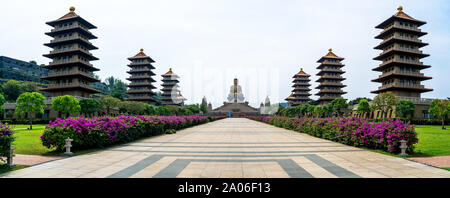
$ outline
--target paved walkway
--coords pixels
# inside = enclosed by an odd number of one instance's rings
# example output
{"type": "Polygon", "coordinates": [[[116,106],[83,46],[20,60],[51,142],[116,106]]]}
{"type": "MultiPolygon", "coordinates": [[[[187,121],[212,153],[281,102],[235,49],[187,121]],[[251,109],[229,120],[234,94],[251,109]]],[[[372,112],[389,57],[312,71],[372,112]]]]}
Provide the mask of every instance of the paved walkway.
{"type": "Polygon", "coordinates": [[[408,158],[408,159],[422,163],[433,166],[443,168],[449,168],[450,166],[450,156],[437,156],[433,157],[416,157],[408,158]]]}
{"type": "Polygon", "coordinates": [[[354,178],[361,177],[450,177],[450,172],[407,160],[371,152],[298,133],[243,118],[235,118],[221,120],[180,131],[176,134],[159,136],[93,153],[54,161],[7,173],[0,177],[97,177],[124,178],[199,177],[208,177],[212,178],[223,177],[256,177],[260,178],[271,177],[300,177],[305,178],[314,177],[339,178],[350,177],[354,178]]]}
{"type": "MultiPolygon", "coordinates": [[[[36,155],[29,155],[19,154],[15,154],[15,156],[13,159],[13,163],[19,165],[27,165],[29,166],[39,164],[46,162],[53,161],[53,160],[62,159],[63,157],[46,156],[36,155]]],[[[7,159],[5,158],[4,158],[5,160],[7,159]]]]}

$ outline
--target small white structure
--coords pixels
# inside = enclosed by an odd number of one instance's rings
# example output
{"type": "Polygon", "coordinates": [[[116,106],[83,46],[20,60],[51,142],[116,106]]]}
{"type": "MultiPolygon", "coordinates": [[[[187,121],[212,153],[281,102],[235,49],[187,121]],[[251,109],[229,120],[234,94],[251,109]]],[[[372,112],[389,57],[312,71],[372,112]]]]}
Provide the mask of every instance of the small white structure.
{"type": "Polygon", "coordinates": [[[407,156],[408,154],[406,153],[407,145],[406,146],[407,141],[405,140],[400,140],[401,145],[400,145],[399,149],[400,147],[401,151],[400,155],[403,156],[407,156]]]}
{"type": "Polygon", "coordinates": [[[11,168],[15,166],[13,163],[13,158],[15,155],[14,156],[14,151],[16,148],[17,147],[10,146],[9,155],[8,153],[7,160],[7,166],[11,168]]]}
{"type": "Polygon", "coordinates": [[[66,152],[63,154],[68,155],[73,155],[73,154],[70,149],[72,147],[71,142],[74,140],[69,138],[65,139],[66,145],[65,143],[66,152]]]}

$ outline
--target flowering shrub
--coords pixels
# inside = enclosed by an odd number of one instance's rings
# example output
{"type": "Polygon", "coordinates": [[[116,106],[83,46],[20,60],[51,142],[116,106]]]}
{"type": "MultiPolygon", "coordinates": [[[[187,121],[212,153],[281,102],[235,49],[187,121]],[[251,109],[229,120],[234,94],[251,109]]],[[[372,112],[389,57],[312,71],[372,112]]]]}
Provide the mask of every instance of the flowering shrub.
{"type": "Polygon", "coordinates": [[[353,146],[378,149],[393,153],[397,153],[400,152],[400,140],[407,140],[407,152],[413,153],[414,146],[418,141],[417,136],[413,125],[406,124],[399,120],[391,120],[389,119],[378,122],[371,122],[358,118],[343,118],[339,117],[329,118],[306,118],[308,117],[296,118],[282,117],[278,116],[270,118],[264,117],[249,117],[247,118],[271,124],[275,126],[297,131],[333,141],[353,146]]]}
{"type": "Polygon", "coordinates": [[[75,149],[99,148],[115,144],[130,142],[139,138],[157,135],[164,134],[166,130],[177,130],[219,119],[224,117],[185,116],[120,116],[113,118],[109,117],[91,118],[76,118],[78,119],[69,118],[64,120],[59,118],[54,121],[50,121],[44,130],[41,140],[43,145],[49,148],[56,148],[63,151],[65,143],[64,139],[69,137],[73,140],[72,144],[75,149]]]}
{"type": "Polygon", "coordinates": [[[11,145],[14,140],[13,134],[14,132],[8,126],[0,124],[0,157],[3,156],[7,156],[11,145]]]}

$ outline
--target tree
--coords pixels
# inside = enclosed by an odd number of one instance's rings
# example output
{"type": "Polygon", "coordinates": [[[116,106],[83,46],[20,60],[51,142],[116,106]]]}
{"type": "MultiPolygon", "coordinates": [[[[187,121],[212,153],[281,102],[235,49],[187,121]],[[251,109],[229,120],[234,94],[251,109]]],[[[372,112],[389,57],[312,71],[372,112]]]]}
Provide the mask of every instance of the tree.
{"type": "Polygon", "coordinates": [[[387,92],[385,93],[381,93],[375,97],[373,101],[372,102],[372,108],[375,110],[380,110],[382,114],[385,117],[387,117],[386,113],[387,115],[388,110],[392,110],[393,106],[397,104],[398,101],[394,94],[391,92],[387,92]]]}
{"type": "Polygon", "coordinates": [[[360,98],[362,97],[359,97],[355,99],[348,102],[348,103],[351,107],[353,105],[359,104],[362,99],[364,99],[368,101],[368,102],[372,101],[372,99],[364,97],[360,98]]]}
{"type": "Polygon", "coordinates": [[[22,87],[20,82],[15,80],[10,80],[8,81],[2,85],[4,96],[5,94],[6,100],[7,101],[16,101],[20,94],[24,93],[23,87],[22,87]]]}
{"type": "Polygon", "coordinates": [[[74,113],[82,111],[78,100],[74,97],[70,95],[65,95],[63,96],[54,97],[52,101],[51,108],[56,111],[60,113],[64,113],[67,115],[66,117],[70,116],[70,113],[74,113]]]}
{"type": "Polygon", "coordinates": [[[108,86],[109,90],[109,95],[110,95],[121,100],[123,100],[126,98],[128,98],[128,96],[126,93],[127,88],[127,84],[119,79],[117,79],[112,76],[105,79],[105,84],[108,86]]]}
{"type": "Polygon", "coordinates": [[[35,92],[25,92],[27,93],[22,93],[17,99],[16,103],[17,103],[16,109],[15,111],[17,115],[21,116],[27,114],[29,119],[30,119],[30,131],[32,128],[32,118],[31,113],[42,114],[44,113],[44,107],[46,107],[45,101],[44,103],[45,98],[41,93],[35,92]]]}
{"type": "Polygon", "coordinates": [[[410,100],[402,100],[397,103],[395,110],[396,115],[400,117],[401,118],[406,118],[407,115],[411,115],[414,113],[415,109],[415,104],[410,100]]]}
{"type": "Polygon", "coordinates": [[[202,104],[200,105],[200,109],[203,113],[207,113],[208,112],[207,105],[202,104]]]}
{"type": "Polygon", "coordinates": [[[322,115],[324,112],[324,108],[320,106],[315,106],[314,109],[314,113],[315,113],[317,117],[322,117],[322,115]]]}
{"type": "Polygon", "coordinates": [[[359,99],[358,109],[357,107],[357,112],[363,114],[365,116],[364,114],[367,113],[369,113],[371,109],[370,108],[369,101],[366,99],[361,99],[360,101],[359,99]]]}
{"type": "Polygon", "coordinates": [[[22,90],[25,92],[38,92],[39,90],[37,83],[33,82],[24,82],[22,85],[22,90]]]}
{"type": "Polygon", "coordinates": [[[155,109],[156,114],[159,115],[171,115],[171,112],[167,107],[163,106],[157,106],[155,109]]]}
{"type": "Polygon", "coordinates": [[[429,111],[430,115],[437,116],[435,117],[440,117],[442,120],[442,129],[445,129],[445,118],[449,115],[450,111],[450,104],[449,100],[442,100],[436,99],[431,102],[429,111]]]}
{"type": "Polygon", "coordinates": [[[105,96],[100,99],[100,104],[101,102],[103,109],[104,107],[107,111],[108,116],[110,114],[110,110],[113,108],[118,107],[118,106],[121,101],[119,99],[109,96],[105,96]]]}
{"type": "Polygon", "coordinates": [[[3,95],[0,93],[0,113],[3,113],[4,109],[3,108],[4,102],[5,104],[5,99],[3,95]]]}
{"type": "Polygon", "coordinates": [[[81,108],[81,113],[85,115],[88,115],[89,117],[96,112],[97,112],[101,109],[102,105],[101,105],[100,101],[97,100],[92,98],[87,98],[85,99],[81,99],[79,102],[79,104],[81,108]]]}
{"type": "Polygon", "coordinates": [[[330,103],[332,106],[333,111],[337,112],[337,113],[339,116],[343,114],[342,108],[343,109],[344,109],[348,107],[348,105],[346,101],[346,99],[342,98],[336,98],[330,103]]]}
{"type": "Polygon", "coordinates": [[[193,104],[191,105],[186,105],[184,106],[185,108],[190,110],[192,113],[197,114],[201,112],[199,111],[204,111],[200,109],[198,105],[193,104]]]}
{"type": "Polygon", "coordinates": [[[146,104],[141,102],[129,101],[123,101],[125,102],[120,102],[118,106],[121,113],[128,113],[134,115],[139,115],[143,113],[146,109],[146,104]]]}

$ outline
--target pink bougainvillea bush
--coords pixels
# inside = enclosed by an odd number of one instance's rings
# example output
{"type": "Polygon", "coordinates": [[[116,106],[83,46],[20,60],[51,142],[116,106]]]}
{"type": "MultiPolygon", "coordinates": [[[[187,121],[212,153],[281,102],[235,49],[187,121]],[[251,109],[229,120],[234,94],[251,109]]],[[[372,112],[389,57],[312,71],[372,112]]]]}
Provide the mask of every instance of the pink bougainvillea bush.
{"type": "Polygon", "coordinates": [[[331,118],[310,118],[306,117],[298,118],[293,118],[277,116],[273,117],[261,117],[249,116],[248,118],[274,125],[275,126],[297,131],[302,133],[306,133],[318,137],[349,145],[353,146],[370,148],[383,150],[388,152],[395,153],[400,152],[400,140],[407,140],[407,152],[412,153],[414,149],[414,144],[418,143],[417,135],[413,125],[407,124],[399,120],[394,120],[388,119],[378,122],[370,122],[366,120],[354,117],[350,118],[337,117],[331,118]]]}
{"type": "Polygon", "coordinates": [[[113,118],[109,117],[91,118],[69,118],[64,120],[59,118],[54,121],[50,121],[48,125],[45,127],[44,132],[41,138],[43,145],[49,148],[56,148],[63,151],[65,143],[64,139],[68,137],[73,139],[72,145],[74,149],[102,148],[111,145],[130,142],[139,138],[164,134],[166,130],[177,130],[205,123],[223,118],[224,117],[190,116],[120,116],[113,118]]]}
{"type": "MultiPolygon", "coordinates": [[[[11,145],[14,140],[14,136],[13,135],[14,133],[12,129],[11,129],[6,125],[4,125],[0,123],[0,157],[7,156],[11,145]]],[[[1,161],[1,157],[0,159],[1,161]]]]}

